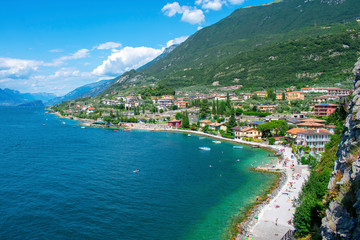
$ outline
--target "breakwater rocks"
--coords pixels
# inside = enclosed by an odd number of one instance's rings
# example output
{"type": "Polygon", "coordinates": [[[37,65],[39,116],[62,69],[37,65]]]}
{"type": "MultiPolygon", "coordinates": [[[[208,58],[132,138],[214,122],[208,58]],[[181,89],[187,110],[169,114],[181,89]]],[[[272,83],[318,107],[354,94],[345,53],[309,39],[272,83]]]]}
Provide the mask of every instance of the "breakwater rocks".
{"type": "Polygon", "coordinates": [[[328,187],[330,191],[330,202],[325,216],[322,221],[321,231],[323,239],[329,240],[338,239],[360,239],[360,162],[359,158],[360,152],[360,57],[355,65],[353,72],[356,76],[354,86],[354,91],[352,100],[349,105],[349,113],[346,120],[342,137],[338,150],[336,154],[337,157],[328,187]]]}

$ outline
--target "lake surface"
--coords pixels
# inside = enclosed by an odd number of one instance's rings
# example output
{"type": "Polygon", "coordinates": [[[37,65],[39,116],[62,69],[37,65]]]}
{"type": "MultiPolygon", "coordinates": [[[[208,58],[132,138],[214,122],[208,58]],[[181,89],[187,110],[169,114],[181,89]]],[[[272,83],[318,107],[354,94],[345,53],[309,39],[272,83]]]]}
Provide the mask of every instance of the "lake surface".
{"type": "Polygon", "coordinates": [[[233,217],[254,201],[256,196],[262,193],[276,177],[272,175],[259,173],[250,171],[251,164],[256,161],[256,165],[268,163],[277,159],[268,156],[268,151],[245,146],[241,149],[233,149],[234,144],[226,143],[216,144],[210,139],[193,135],[189,137],[185,134],[162,132],[132,131],[127,132],[93,128],[80,128],[75,121],[59,119],[39,108],[0,108],[0,239],[55,239],[158,240],[188,240],[195,239],[218,240],[223,239],[231,224],[233,217]],[[211,147],[211,151],[198,150],[201,145],[211,147]]]}

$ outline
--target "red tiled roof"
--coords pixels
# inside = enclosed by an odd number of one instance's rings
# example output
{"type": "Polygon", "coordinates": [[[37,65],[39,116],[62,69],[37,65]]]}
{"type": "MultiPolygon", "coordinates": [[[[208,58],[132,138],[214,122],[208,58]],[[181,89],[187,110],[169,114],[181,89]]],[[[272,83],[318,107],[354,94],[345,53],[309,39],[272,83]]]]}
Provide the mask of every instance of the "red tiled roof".
{"type": "Polygon", "coordinates": [[[306,129],[296,128],[292,128],[294,129],[291,129],[285,132],[287,133],[295,135],[297,135],[299,132],[306,131],[306,129]]]}

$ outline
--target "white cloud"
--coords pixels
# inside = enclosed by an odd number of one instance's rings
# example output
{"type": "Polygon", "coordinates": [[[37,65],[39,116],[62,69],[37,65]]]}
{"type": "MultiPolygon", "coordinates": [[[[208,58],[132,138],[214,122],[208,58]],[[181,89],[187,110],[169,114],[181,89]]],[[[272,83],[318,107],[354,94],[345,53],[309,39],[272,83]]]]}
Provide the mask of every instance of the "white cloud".
{"type": "Polygon", "coordinates": [[[0,79],[7,79],[5,78],[14,79],[26,79],[30,77],[31,75],[37,71],[39,66],[43,64],[43,62],[41,61],[29,60],[18,59],[8,58],[0,58],[0,79]]]}
{"type": "Polygon", "coordinates": [[[221,10],[223,5],[227,3],[225,0],[198,0],[194,3],[197,5],[201,5],[202,8],[205,9],[217,11],[221,10]]]}
{"type": "Polygon", "coordinates": [[[72,54],[67,56],[63,56],[54,60],[52,61],[54,62],[44,64],[44,66],[59,66],[63,64],[64,64],[65,61],[77,59],[85,58],[89,56],[90,55],[89,52],[91,50],[87,49],[81,49],[72,54]]]}
{"type": "Polygon", "coordinates": [[[187,22],[191,24],[200,24],[205,21],[205,16],[202,10],[196,8],[184,7],[183,6],[184,10],[181,20],[185,22],[187,22]]]}
{"type": "Polygon", "coordinates": [[[52,49],[50,50],[49,51],[49,52],[54,53],[55,53],[63,52],[63,49],[52,49]]]}
{"type": "Polygon", "coordinates": [[[87,49],[81,49],[76,52],[68,56],[64,56],[58,59],[58,60],[62,62],[65,61],[75,59],[79,59],[84,58],[89,56],[89,50],[87,49]]]}
{"type": "Polygon", "coordinates": [[[246,1],[244,0],[227,0],[231,3],[229,4],[236,5],[240,5],[244,3],[246,1]]]}
{"type": "Polygon", "coordinates": [[[61,69],[55,72],[54,77],[77,77],[81,75],[81,73],[78,69],[74,68],[61,68],[61,69]]]}
{"type": "Polygon", "coordinates": [[[109,49],[113,49],[116,48],[121,47],[121,43],[111,42],[105,42],[107,43],[99,44],[98,46],[94,47],[99,50],[109,49]]]}
{"type": "Polygon", "coordinates": [[[169,47],[176,44],[179,44],[185,41],[189,36],[182,36],[177,38],[176,38],[167,42],[167,47],[169,47]]]}
{"type": "Polygon", "coordinates": [[[156,57],[162,53],[163,49],[157,49],[146,47],[135,47],[137,48],[129,47],[125,47],[122,49],[114,52],[100,65],[94,69],[92,73],[100,76],[104,75],[113,76],[121,74],[132,69],[135,69],[143,65],[152,60],[156,57]]]}
{"type": "Polygon", "coordinates": [[[182,7],[180,6],[178,2],[173,2],[175,3],[167,3],[162,9],[162,13],[163,11],[165,15],[169,17],[171,17],[178,13],[180,14],[183,13],[182,7]]]}
{"type": "Polygon", "coordinates": [[[178,2],[173,2],[175,3],[168,3],[162,8],[162,12],[167,16],[171,17],[177,14],[182,14],[182,16],[181,20],[185,22],[187,22],[191,24],[200,24],[205,21],[205,16],[202,10],[195,8],[197,7],[184,6],[180,6],[178,2]]]}

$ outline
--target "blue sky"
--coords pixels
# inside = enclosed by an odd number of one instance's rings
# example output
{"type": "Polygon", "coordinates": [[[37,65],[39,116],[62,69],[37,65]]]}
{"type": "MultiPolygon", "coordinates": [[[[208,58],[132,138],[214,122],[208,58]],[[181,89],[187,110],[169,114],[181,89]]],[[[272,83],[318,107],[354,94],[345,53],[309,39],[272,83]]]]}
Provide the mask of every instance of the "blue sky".
{"type": "Polygon", "coordinates": [[[202,28],[213,24],[232,13],[237,8],[268,3],[272,0],[186,0],[182,1],[150,0],[143,1],[137,0],[128,1],[118,0],[52,0],[36,0],[32,1],[24,0],[1,0],[0,14],[0,88],[9,88],[25,92],[46,92],[62,95],[80,86],[104,79],[110,79],[120,75],[126,71],[139,67],[156,57],[168,46],[174,43],[179,43],[202,28]]]}

